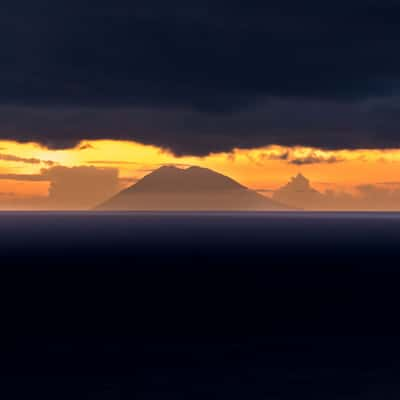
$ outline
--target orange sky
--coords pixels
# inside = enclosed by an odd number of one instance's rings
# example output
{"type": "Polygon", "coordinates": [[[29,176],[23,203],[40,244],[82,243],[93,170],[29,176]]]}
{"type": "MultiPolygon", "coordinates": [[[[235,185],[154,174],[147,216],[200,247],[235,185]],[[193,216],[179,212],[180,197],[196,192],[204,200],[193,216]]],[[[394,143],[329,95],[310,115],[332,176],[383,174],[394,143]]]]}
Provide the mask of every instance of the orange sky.
{"type": "Polygon", "coordinates": [[[56,165],[68,167],[85,166],[93,166],[97,168],[117,168],[122,185],[127,185],[163,164],[197,165],[207,167],[232,177],[248,187],[255,189],[273,190],[284,184],[294,175],[301,172],[308,177],[315,188],[322,191],[329,189],[350,191],[358,185],[400,181],[400,150],[362,150],[324,151],[310,148],[269,146],[264,148],[245,150],[237,149],[229,153],[212,154],[205,157],[177,157],[168,151],[160,148],[129,142],[104,140],[98,141],[83,142],[74,149],[60,150],[50,150],[34,143],[19,143],[7,141],[0,141],[0,192],[2,196],[30,197],[35,196],[47,196],[49,184],[46,180],[38,181],[25,180],[20,178],[14,180],[12,176],[21,175],[40,174],[41,170],[56,165]],[[313,163],[302,165],[297,165],[306,160],[313,163]]]}

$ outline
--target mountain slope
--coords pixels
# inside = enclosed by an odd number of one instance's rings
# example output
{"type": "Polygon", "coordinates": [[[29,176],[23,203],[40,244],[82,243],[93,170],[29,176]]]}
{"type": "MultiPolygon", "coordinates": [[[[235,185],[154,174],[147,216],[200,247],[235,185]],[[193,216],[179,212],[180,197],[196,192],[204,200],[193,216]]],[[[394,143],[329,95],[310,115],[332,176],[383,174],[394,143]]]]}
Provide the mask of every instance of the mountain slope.
{"type": "Polygon", "coordinates": [[[230,178],[205,168],[193,167],[186,169],[181,169],[171,166],[165,166],[154,171],[130,187],[124,190],[96,208],[99,210],[156,210],[165,211],[238,210],[282,210],[286,207],[259,194],[247,188],[230,178]]]}

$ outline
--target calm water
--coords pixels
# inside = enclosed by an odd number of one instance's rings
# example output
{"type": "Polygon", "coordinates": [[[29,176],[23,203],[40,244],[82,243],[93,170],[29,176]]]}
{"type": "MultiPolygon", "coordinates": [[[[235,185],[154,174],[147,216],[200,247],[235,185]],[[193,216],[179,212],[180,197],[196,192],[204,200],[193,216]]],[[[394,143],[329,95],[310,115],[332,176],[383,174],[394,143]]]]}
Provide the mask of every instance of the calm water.
{"type": "Polygon", "coordinates": [[[398,399],[400,394],[400,342],[398,337],[399,291],[400,284],[399,255],[400,213],[228,213],[208,214],[108,213],[0,213],[0,241],[1,261],[0,292],[3,340],[0,345],[0,394],[2,398],[81,399],[210,399],[398,399]]]}

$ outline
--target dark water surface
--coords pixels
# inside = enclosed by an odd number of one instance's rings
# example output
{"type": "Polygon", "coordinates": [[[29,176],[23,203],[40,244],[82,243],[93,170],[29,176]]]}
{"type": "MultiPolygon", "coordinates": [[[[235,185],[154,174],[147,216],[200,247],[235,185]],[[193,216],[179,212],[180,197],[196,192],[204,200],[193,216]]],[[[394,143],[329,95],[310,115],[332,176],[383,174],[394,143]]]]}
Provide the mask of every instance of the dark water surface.
{"type": "Polygon", "coordinates": [[[300,399],[398,399],[400,395],[400,341],[398,335],[400,284],[400,213],[205,213],[196,214],[116,213],[0,213],[0,287],[2,339],[0,343],[0,398],[9,399],[300,399]]]}

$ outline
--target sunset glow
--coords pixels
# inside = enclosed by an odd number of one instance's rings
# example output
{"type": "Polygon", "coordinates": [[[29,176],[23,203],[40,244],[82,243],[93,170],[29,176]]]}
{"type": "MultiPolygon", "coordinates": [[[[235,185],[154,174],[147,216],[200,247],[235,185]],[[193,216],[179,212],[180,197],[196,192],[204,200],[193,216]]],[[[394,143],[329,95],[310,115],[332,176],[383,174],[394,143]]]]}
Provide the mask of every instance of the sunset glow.
{"type": "Polygon", "coordinates": [[[352,192],[360,185],[374,185],[397,186],[400,173],[400,150],[349,150],[327,151],[314,148],[273,146],[251,149],[235,149],[230,152],[214,153],[204,157],[190,156],[176,156],[170,151],[154,146],[125,141],[101,140],[82,142],[73,149],[55,150],[49,149],[36,143],[20,143],[9,141],[0,141],[0,189],[2,203],[6,202],[9,209],[11,200],[29,197],[47,197],[50,182],[46,177],[38,178],[45,171],[57,166],[70,167],[93,167],[100,170],[112,169],[117,170],[120,188],[128,186],[160,166],[171,164],[181,167],[196,165],[212,169],[233,178],[248,187],[259,191],[268,196],[275,190],[283,185],[294,175],[300,172],[306,176],[317,190],[322,191],[328,190],[352,192]]]}

